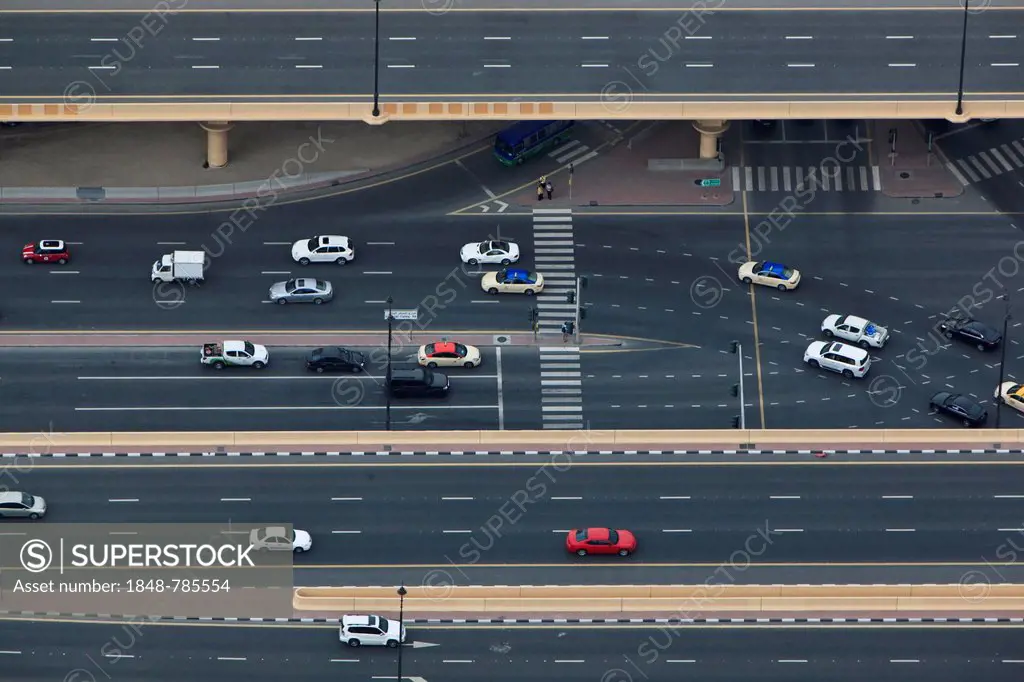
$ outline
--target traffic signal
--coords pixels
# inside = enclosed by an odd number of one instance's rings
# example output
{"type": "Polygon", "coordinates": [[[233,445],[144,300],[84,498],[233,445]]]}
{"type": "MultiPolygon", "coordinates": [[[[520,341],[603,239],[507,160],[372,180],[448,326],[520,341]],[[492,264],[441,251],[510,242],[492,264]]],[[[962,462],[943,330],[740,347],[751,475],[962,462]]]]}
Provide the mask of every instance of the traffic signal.
{"type": "Polygon", "coordinates": [[[740,417],[735,415],[732,419],[732,426],[735,430],[740,428],[740,417]]]}
{"type": "Polygon", "coordinates": [[[731,388],[731,395],[734,397],[738,397],[739,393],[739,384],[737,383],[738,384],[733,384],[731,388]]]}
{"type": "Polygon", "coordinates": [[[733,354],[737,354],[739,349],[739,342],[735,340],[734,339],[731,343],[731,353],[733,354]]]}
{"type": "Polygon", "coordinates": [[[575,291],[568,291],[566,294],[566,302],[569,304],[574,304],[576,301],[576,295],[575,291]]]}

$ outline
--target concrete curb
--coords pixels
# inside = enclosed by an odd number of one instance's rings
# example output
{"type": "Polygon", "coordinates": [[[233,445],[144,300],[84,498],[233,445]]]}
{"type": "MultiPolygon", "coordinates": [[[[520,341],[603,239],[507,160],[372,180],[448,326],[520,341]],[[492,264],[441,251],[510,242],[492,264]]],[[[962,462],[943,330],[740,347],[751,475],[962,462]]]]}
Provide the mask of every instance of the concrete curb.
{"type": "MultiPolygon", "coordinates": [[[[811,617],[807,618],[529,618],[428,618],[404,619],[404,623],[410,625],[473,624],[528,625],[545,624],[664,624],[687,625],[720,624],[829,624],[930,623],[1024,623],[1024,618],[1016,617],[861,617],[811,617]]],[[[260,618],[147,616],[127,615],[18,611],[0,611],[2,616],[42,619],[49,618],[78,619],[146,622],[200,622],[239,623],[340,624],[340,619],[326,618],[260,618]]]]}
{"type": "MultiPolygon", "coordinates": [[[[462,451],[423,450],[333,451],[286,451],[268,452],[210,451],[144,452],[138,451],[82,452],[0,453],[0,458],[8,459],[22,457],[49,459],[84,458],[254,458],[272,457],[279,458],[295,457],[299,458],[352,457],[376,457],[497,456],[548,456],[565,455],[565,450],[484,450],[462,451]]],[[[686,456],[726,455],[809,455],[815,452],[810,450],[596,450],[584,453],[588,455],[642,456],[661,455],[686,456]]],[[[1001,454],[1022,454],[1021,450],[932,450],[933,454],[954,455],[1001,454]]],[[[849,455],[872,454],[897,455],[907,452],[894,450],[825,450],[827,454],[849,455]]],[[[573,456],[585,454],[573,451],[573,456]]]]}

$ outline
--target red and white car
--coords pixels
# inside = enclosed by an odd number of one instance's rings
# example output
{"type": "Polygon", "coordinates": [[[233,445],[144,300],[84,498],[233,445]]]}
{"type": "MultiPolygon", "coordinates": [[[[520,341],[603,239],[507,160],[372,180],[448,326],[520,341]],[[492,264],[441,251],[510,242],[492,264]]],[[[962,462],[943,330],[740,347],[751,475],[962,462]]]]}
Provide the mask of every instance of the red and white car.
{"type": "Polygon", "coordinates": [[[57,263],[63,265],[69,262],[71,257],[66,243],[62,240],[43,240],[34,244],[28,244],[23,247],[22,259],[26,264],[45,263],[57,263]]]}
{"type": "Polygon", "coordinates": [[[623,557],[631,555],[637,549],[637,541],[633,533],[627,530],[615,530],[607,528],[590,528],[588,529],[574,529],[569,531],[566,540],[566,548],[568,552],[581,556],[592,554],[616,554],[623,557]]]}

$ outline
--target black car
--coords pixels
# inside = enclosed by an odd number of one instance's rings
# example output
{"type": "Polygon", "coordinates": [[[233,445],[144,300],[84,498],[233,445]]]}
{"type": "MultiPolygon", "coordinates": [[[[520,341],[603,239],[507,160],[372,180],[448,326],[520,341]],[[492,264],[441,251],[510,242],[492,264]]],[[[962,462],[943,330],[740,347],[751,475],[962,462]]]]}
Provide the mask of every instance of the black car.
{"type": "Polygon", "coordinates": [[[999,331],[988,325],[969,317],[960,317],[952,316],[946,318],[940,323],[939,328],[947,339],[956,339],[970,343],[982,351],[988,351],[997,348],[1003,339],[999,331]]]}
{"type": "Polygon", "coordinates": [[[413,369],[401,369],[392,371],[389,389],[394,397],[434,397],[439,398],[444,397],[448,394],[450,383],[447,375],[425,368],[418,367],[413,369]]]}
{"type": "Polygon", "coordinates": [[[307,369],[318,373],[343,371],[354,373],[365,371],[366,356],[362,353],[338,347],[315,348],[307,358],[306,365],[307,369]]]}
{"type": "Polygon", "coordinates": [[[987,410],[969,396],[944,391],[935,393],[930,399],[930,406],[934,409],[958,419],[967,427],[979,427],[984,425],[987,419],[987,410]]]}

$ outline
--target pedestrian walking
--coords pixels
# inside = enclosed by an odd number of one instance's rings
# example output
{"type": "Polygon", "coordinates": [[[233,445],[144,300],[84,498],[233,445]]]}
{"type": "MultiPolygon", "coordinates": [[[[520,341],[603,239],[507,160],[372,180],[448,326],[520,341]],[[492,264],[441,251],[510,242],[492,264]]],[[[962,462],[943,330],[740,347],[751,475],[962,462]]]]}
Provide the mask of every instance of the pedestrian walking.
{"type": "Polygon", "coordinates": [[[553,190],[553,184],[548,180],[545,184],[545,189],[548,200],[552,200],[553,190]]]}
{"type": "Polygon", "coordinates": [[[537,200],[541,202],[544,198],[544,186],[542,185],[538,185],[537,190],[537,200]]]}
{"type": "Polygon", "coordinates": [[[572,335],[574,331],[574,323],[571,321],[564,321],[561,327],[563,343],[567,343],[572,335]]]}

